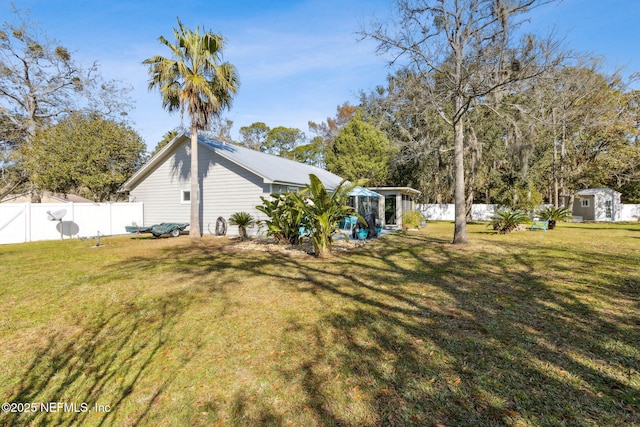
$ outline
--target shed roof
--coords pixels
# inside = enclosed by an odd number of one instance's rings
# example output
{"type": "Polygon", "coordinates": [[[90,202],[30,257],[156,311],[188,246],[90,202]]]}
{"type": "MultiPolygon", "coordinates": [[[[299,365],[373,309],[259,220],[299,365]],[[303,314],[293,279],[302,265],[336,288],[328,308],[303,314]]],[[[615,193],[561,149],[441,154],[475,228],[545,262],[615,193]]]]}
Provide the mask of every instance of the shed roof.
{"type": "MultiPolygon", "coordinates": [[[[287,185],[303,186],[309,182],[309,174],[315,174],[329,190],[336,188],[342,180],[342,178],[324,169],[292,160],[254,150],[244,147],[226,143],[204,136],[199,136],[198,140],[200,145],[262,178],[267,183],[271,183],[287,185]]],[[[186,134],[181,134],[176,137],[151,159],[123,185],[123,190],[131,190],[149,173],[170,154],[176,145],[188,142],[191,138],[186,134]]]]}
{"type": "Polygon", "coordinates": [[[421,192],[420,191],[410,187],[367,187],[370,189],[377,192],[381,193],[398,192],[402,194],[406,194],[418,196],[421,192]]]}
{"type": "Polygon", "coordinates": [[[578,190],[576,194],[580,196],[595,195],[605,193],[610,194],[608,195],[615,194],[622,194],[610,188],[593,188],[595,189],[590,189],[578,190]]]}

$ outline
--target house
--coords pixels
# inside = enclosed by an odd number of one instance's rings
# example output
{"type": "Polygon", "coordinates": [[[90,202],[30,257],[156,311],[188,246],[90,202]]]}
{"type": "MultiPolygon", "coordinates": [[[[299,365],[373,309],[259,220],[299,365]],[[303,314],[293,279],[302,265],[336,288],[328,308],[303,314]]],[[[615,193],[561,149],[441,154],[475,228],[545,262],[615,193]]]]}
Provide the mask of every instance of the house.
{"type": "Polygon", "coordinates": [[[580,217],[586,221],[615,221],[619,219],[622,207],[621,200],[621,193],[608,188],[598,188],[594,189],[587,189],[578,191],[575,198],[572,212],[574,217],[580,217]]]}
{"type": "MultiPolygon", "coordinates": [[[[225,143],[199,135],[199,178],[200,195],[195,195],[200,201],[200,224],[202,232],[214,234],[217,219],[221,217],[228,221],[232,214],[242,211],[250,213],[257,219],[266,219],[255,207],[261,204],[260,196],[301,189],[308,183],[310,174],[315,174],[329,190],[336,188],[343,178],[323,169],[291,160],[242,147],[225,143]]],[[[190,157],[190,138],[188,134],[180,134],[154,156],[124,184],[122,190],[129,192],[129,202],[144,202],[144,227],[164,222],[190,222],[190,216],[190,157]]],[[[228,227],[229,234],[237,234],[236,227],[228,227]]]]}

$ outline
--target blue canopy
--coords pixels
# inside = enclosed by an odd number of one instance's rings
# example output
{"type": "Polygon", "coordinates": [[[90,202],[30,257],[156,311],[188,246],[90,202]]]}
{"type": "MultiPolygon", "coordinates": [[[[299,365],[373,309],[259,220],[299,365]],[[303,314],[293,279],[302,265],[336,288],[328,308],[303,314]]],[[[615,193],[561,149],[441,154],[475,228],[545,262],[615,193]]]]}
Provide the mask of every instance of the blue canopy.
{"type": "Polygon", "coordinates": [[[360,186],[356,186],[349,194],[349,196],[362,197],[371,197],[380,198],[383,196],[382,195],[373,191],[360,186]]]}

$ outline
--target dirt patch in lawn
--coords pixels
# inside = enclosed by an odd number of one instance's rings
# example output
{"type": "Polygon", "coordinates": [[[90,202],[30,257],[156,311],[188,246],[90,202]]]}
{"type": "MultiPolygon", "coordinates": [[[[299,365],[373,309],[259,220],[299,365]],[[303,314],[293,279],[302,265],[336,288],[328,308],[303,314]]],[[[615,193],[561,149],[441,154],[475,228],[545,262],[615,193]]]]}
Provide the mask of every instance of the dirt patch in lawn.
{"type": "MultiPolygon", "coordinates": [[[[313,244],[310,240],[306,240],[298,245],[293,245],[286,243],[280,243],[268,238],[254,238],[244,241],[237,239],[228,248],[235,251],[260,251],[280,253],[295,257],[302,256],[313,256],[314,253],[313,244]]],[[[355,248],[365,245],[367,241],[353,240],[341,240],[334,240],[332,244],[332,252],[337,253],[346,252],[355,248]]]]}

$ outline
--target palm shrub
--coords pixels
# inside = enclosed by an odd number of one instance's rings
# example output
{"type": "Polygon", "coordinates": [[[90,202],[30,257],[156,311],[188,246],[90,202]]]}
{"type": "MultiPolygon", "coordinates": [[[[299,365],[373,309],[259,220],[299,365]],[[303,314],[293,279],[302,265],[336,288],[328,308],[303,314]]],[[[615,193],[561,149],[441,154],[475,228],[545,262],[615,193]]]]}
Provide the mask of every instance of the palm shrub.
{"type": "Polygon", "coordinates": [[[237,212],[230,216],[229,221],[230,225],[237,225],[240,237],[242,241],[248,239],[247,228],[253,227],[256,223],[255,218],[250,214],[246,212],[237,212]]]}
{"type": "Polygon", "coordinates": [[[520,225],[529,222],[530,220],[527,214],[519,210],[506,209],[497,211],[490,224],[494,230],[501,234],[508,233],[517,230],[520,225]]]}
{"type": "Polygon", "coordinates": [[[360,216],[354,213],[353,207],[347,205],[349,193],[357,184],[343,180],[333,192],[329,192],[319,178],[315,174],[310,174],[310,183],[298,194],[294,195],[298,206],[305,216],[311,233],[310,237],[313,243],[315,256],[322,258],[330,255],[333,235],[340,234],[348,238],[339,228],[339,221],[349,215],[357,215],[360,221],[365,222],[360,216]]]}
{"type": "Polygon", "coordinates": [[[272,193],[269,198],[261,197],[263,203],[255,208],[264,213],[269,218],[258,222],[267,228],[267,236],[273,237],[276,241],[281,242],[285,241],[291,244],[298,244],[300,241],[300,227],[306,226],[306,223],[303,212],[299,207],[293,193],[272,193]]]}
{"type": "Polygon", "coordinates": [[[554,229],[557,221],[564,221],[572,218],[572,215],[568,208],[564,207],[545,207],[537,213],[538,218],[544,220],[548,220],[548,229],[554,229]]]}

